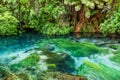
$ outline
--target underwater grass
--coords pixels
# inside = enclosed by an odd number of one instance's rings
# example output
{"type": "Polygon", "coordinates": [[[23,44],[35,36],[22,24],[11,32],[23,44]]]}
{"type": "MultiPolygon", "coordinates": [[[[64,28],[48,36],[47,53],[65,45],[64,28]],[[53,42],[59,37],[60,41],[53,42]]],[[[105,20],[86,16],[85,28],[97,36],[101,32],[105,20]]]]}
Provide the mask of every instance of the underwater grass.
{"type": "Polygon", "coordinates": [[[120,71],[117,70],[111,67],[105,65],[101,63],[98,63],[98,64],[88,61],[84,61],[84,63],[77,69],[78,73],[78,75],[87,76],[88,76],[88,80],[99,80],[97,79],[102,80],[119,80],[120,78],[120,71]]]}
{"type": "Polygon", "coordinates": [[[60,38],[62,39],[52,39],[44,40],[38,43],[38,46],[39,44],[40,48],[45,49],[45,45],[50,44],[54,44],[56,47],[57,52],[60,52],[69,51],[71,55],[76,57],[83,56],[87,56],[91,54],[98,53],[101,51],[101,48],[91,43],[87,42],[82,43],[73,41],[68,39],[64,39],[60,38]]]}

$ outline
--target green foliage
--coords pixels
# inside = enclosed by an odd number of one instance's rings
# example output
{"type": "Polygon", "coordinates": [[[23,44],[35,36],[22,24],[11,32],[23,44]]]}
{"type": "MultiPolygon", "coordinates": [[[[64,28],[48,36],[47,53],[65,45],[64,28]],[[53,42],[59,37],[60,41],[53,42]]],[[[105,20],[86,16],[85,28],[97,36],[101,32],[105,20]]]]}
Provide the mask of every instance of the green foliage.
{"type": "Polygon", "coordinates": [[[106,7],[110,8],[110,3],[111,5],[112,0],[100,0],[102,1],[98,0],[64,0],[64,4],[72,6],[76,6],[74,7],[76,11],[80,11],[84,5],[85,16],[86,18],[90,18],[93,14],[92,14],[94,9],[97,8],[99,10],[104,8],[105,4],[103,3],[106,3],[106,7]]]}
{"type": "Polygon", "coordinates": [[[65,9],[63,5],[58,1],[52,0],[54,1],[50,1],[49,3],[49,1],[45,3],[45,5],[40,9],[38,17],[39,17],[39,21],[40,25],[39,23],[38,27],[35,28],[35,30],[41,33],[49,35],[59,35],[68,34],[74,29],[68,25],[64,24],[66,25],[61,25],[65,23],[60,23],[60,17],[62,17],[64,12],[65,15],[65,9]]]}
{"type": "Polygon", "coordinates": [[[68,33],[72,32],[73,28],[72,27],[64,26],[63,27],[58,24],[57,26],[57,24],[48,22],[49,23],[44,24],[44,25],[41,29],[41,33],[49,35],[59,35],[70,34],[68,33]]]}
{"type": "Polygon", "coordinates": [[[120,11],[120,7],[118,10],[113,12],[113,14],[110,18],[106,20],[102,23],[100,24],[100,28],[101,32],[105,35],[109,34],[120,33],[120,13],[119,15],[120,11]]]}
{"type": "Polygon", "coordinates": [[[11,13],[7,11],[8,12],[5,12],[1,14],[0,15],[0,35],[16,35],[17,33],[17,27],[18,21],[15,17],[11,15],[11,13]]]}
{"type": "Polygon", "coordinates": [[[42,5],[38,6],[36,7],[38,8],[33,9],[29,6],[31,5],[28,5],[28,1],[26,1],[25,5],[22,1],[21,3],[22,5],[21,10],[22,14],[24,14],[21,18],[21,19],[25,24],[24,23],[23,28],[30,28],[40,33],[48,35],[59,35],[68,34],[74,29],[68,25],[64,24],[66,25],[60,25],[64,23],[60,23],[60,16],[62,19],[61,15],[62,17],[64,12],[65,15],[65,9],[63,5],[58,1],[53,0],[51,1],[43,1],[39,0],[41,1],[36,1],[33,3],[37,5],[36,2],[42,5]]]}
{"type": "MultiPolygon", "coordinates": [[[[71,23],[73,23],[71,19],[64,19],[69,16],[65,15],[67,14],[67,6],[65,5],[73,6],[74,9],[75,7],[76,12],[78,12],[82,10],[83,7],[85,13],[85,17],[88,19],[92,16],[98,12],[101,12],[104,8],[105,7],[110,9],[110,5],[112,1],[112,0],[77,0],[65,0],[62,2],[59,0],[3,0],[1,1],[0,2],[0,15],[5,14],[8,12],[12,13],[10,15],[15,18],[19,20],[19,23],[21,23],[20,29],[24,31],[24,29],[27,30],[26,28],[35,30],[36,31],[43,34],[50,35],[59,35],[68,34],[71,32],[73,32],[73,27],[70,25],[74,25],[71,23]]],[[[1,35],[14,35],[19,32],[17,31],[16,30],[18,21],[17,20],[13,23],[15,24],[4,24],[1,22],[0,23],[4,25],[0,25],[1,26],[1,30],[4,29],[0,34],[1,35]],[[3,27],[8,26],[5,28],[3,27]],[[9,29],[6,28],[8,27],[9,29]],[[11,26],[13,27],[10,27],[11,26]]],[[[110,30],[112,33],[115,32],[116,28],[111,29],[110,30]]],[[[116,23],[113,19],[114,24],[112,25],[118,26],[119,24],[118,22],[116,25],[116,23]]],[[[102,30],[105,34],[108,27],[105,29],[103,31],[101,26],[101,32],[102,30]]],[[[5,23],[9,23],[9,20],[8,22],[6,21],[5,23]]],[[[120,32],[120,30],[116,31],[119,32],[120,32]]],[[[11,19],[10,19],[11,21],[13,20],[11,19]]],[[[119,15],[118,13],[117,15],[119,15]]],[[[91,27],[90,29],[92,29],[91,27]]],[[[106,22],[107,24],[107,21],[106,22]]]]}

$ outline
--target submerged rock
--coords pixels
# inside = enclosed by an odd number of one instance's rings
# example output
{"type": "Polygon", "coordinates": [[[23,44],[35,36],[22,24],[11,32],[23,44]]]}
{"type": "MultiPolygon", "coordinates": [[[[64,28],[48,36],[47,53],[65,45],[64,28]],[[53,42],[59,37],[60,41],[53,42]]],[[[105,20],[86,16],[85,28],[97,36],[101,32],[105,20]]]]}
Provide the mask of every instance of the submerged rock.
{"type": "Polygon", "coordinates": [[[45,61],[47,62],[48,66],[49,69],[53,69],[58,71],[70,73],[74,71],[75,71],[75,67],[74,60],[70,55],[65,53],[59,54],[47,51],[43,51],[43,54],[47,56],[47,59],[45,61]]]}
{"type": "MultiPolygon", "coordinates": [[[[74,60],[69,54],[64,53],[58,54],[54,52],[51,52],[46,50],[42,50],[37,48],[37,49],[34,50],[35,52],[30,54],[31,55],[29,55],[25,58],[19,61],[18,61],[15,63],[9,65],[10,69],[11,70],[15,72],[20,70],[22,69],[31,71],[35,71],[33,69],[34,67],[36,71],[38,67],[39,68],[42,70],[57,71],[59,71],[67,73],[71,73],[75,71],[75,67],[74,60]],[[41,52],[40,54],[37,52],[41,52]]],[[[31,50],[32,53],[33,51],[33,50],[31,50]]]]}
{"type": "Polygon", "coordinates": [[[113,49],[117,50],[119,46],[117,45],[110,45],[109,47],[113,49]]]}
{"type": "Polygon", "coordinates": [[[70,75],[58,72],[47,72],[45,75],[40,78],[40,80],[87,80],[87,78],[86,77],[78,76],[70,75]]]}
{"type": "Polygon", "coordinates": [[[6,66],[7,67],[1,66],[0,69],[0,80],[32,80],[28,74],[26,73],[14,73],[8,69],[10,68],[6,66]]]}
{"type": "Polygon", "coordinates": [[[56,62],[57,70],[65,73],[71,73],[75,71],[75,63],[74,65],[75,61],[74,60],[70,55],[66,54],[61,54],[61,58],[58,62],[57,64],[56,62]]]}
{"type": "Polygon", "coordinates": [[[103,41],[97,42],[97,41],[94,43],[98,46],[103,46],[107,44],[107,43],[103,41]]]}
{"type": "Polygon", "coordinates": [[[56,50],[55,49],[55,48],[54,44],[46,44],[45,46],[44,44],[44,49],[50,51],[56,50]]]}
{"type": "Polygon", "coordinates": [[[31,79],[29,75],[25,74],[14,74],[6,76],[7,77],[3,80],[34,80],[32,79],[31,79]]]}

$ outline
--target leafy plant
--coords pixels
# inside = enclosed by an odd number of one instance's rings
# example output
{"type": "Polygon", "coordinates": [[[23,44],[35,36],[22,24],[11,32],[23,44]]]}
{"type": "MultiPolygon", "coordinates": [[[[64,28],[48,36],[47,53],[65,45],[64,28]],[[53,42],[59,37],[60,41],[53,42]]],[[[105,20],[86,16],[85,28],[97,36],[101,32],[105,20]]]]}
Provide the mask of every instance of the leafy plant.
{"type": "Polygon", "coordinates": [[[62,5],[64,4],[62,4],[58,1],[53,0],[51,1],[47,1],[49,2],[45,1],[45,3],[41,8],[39,12],[38,19],[39,17],[38,22],[39,20],[39,24],[36,28],[35,26],[35,30],[41,33],[49,35],[59,35],[68,34],[74,29],[68,25],[59,21],[62,20],[59,18],[63,16],[63,12],[65,15],[65,7],[62,5]]]}
{"type": "Polygon", "coordinates": [[[112,4],[113,0],[64,0],[64,4],[67,5],[68,5],[68,13],[71,13],[72,19],[72,23],[73,23],[75,28],[74,32],[80,32],[83,27],[88,25],[90,23],[92,24],[97,28],[96,31],[100,31],[98,29],[98,26],[102,19],[103,18],[105,17],[105,14],[102,14],[102,12],[104,13],[105,11],[103,10],[112,8],[111,6],[111,2],[112,4]]]}
{"type": "Polygon", "coordinates": [[[7,11],[1,14],[0,15],[0,35],[16,35],[17,33],[17,28],[18,20],[13,16],[12,16],[10,12],[7,11]]]}
{"type": "Polygon", "coordinates": [[[100,28],[101,32],[105,35],[109,34],[120,33],[120,13],[119,15],[120,11],[120,7],[118,10],[114,11],[112,16],[108,19],[104,21],[104,22],[100,24],[100,28]]]}

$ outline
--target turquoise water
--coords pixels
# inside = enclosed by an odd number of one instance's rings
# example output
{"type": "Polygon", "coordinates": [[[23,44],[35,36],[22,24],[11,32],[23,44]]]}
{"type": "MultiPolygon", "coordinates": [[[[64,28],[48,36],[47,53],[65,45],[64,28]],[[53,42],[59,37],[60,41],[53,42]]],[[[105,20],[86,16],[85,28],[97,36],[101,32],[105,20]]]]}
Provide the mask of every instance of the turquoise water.
{"type": "Polygon", "coordinates": [[[5,37],[0,37],[0,54],[3,55],[1,54],[6,54],[15,53],[21,51],[25,51],[34,47],[36,47],[35,44],[42,39],[42,36],[37,34],[31,33],[26,33],[26,34],[19,36],[5,37]]]}
{"type": "MultiPolygon", "coordinates": [[[[87,80],[120,80],[120,63],[110,59],[110,58],[114,57],[116,52],[119,52],[120,48],[120,46],[119,39],[112,39],[100,36],[93,35],[87,36],[89,35],[85,36],[83,35],[79,38],[73,35],[59,36],[55,37],[49,37],[33,33],[27,33],[25,34],[20,36],[4,37],[0,37],[0,63],[5,64],[9,64],[13,63],[18,62],[24,58],[28,56],[30,51],[34,51],[35,48],[43,48],[51,52],[56,52],[54,53],[59,54],[64,53],[70,55],[70,57],[68,57],[58,62],[64,63],[63,64],[65,65],[59,64],[58,68],[59,67],[58,71],[60,71],[66,73],[76,75],[80,75],[85,76],[89,79],[87,80]],[[68,62],[64,62],[67,60],[69,60],[68,62]],[[86,51],[92,51],[90,52],[86,53],[88,52],[86,51]],[[82,53],[80,54],[78,56],[78,53],[82,53]],[[72,66],[72,68],[70,67],[68,66],[72,66]],[[15,56],[15,58],[12,57],[15,56]],[[19,58],[18,56],[19,54],[19,58]],[[88,49],[89,48],[91,49],[88,49]],[[64,68],[66,69],[63,69],[64,68]]],[[[42,61],[42,69],[44,66],[45,70],[47,70],[47,66],[42,61]]],[[[42,58],[46,58],[46,55],[42,56],[40,57],[42,58]]],[[[36,51],[39,53],[40,53],[40,51],[36,51]]]]}

